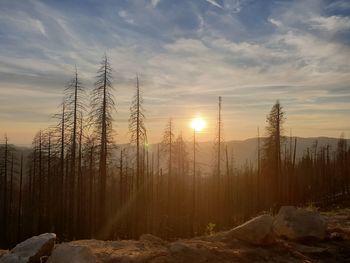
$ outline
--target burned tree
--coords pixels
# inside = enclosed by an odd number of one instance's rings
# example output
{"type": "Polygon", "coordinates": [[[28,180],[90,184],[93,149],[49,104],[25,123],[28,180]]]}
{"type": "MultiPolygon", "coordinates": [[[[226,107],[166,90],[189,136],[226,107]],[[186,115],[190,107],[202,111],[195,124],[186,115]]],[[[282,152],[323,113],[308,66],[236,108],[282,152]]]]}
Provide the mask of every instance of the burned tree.
{"type": "Polygon", "coordinates": [[[96,80],[94,89],[92,90],[91,99],[91,105],[90,120],[95,130],[96,136],[98,136],[99,154],[99,194],[98,203],[99,211],[98,226],[102,227],[106,221],[106,196],[107,174],[107,159],[110,148],[113,141],[112,135],[113,131],[112,123],[114,119],[112,115],[115,110],[115,100],[113,95],[112,76],[112,69],[107,56],[105,55],[101,62],[100,68],[97,72],[96,80]]]}
{"type": "Polygon", "coordinates": [[[129,128],[130,136],[131,134],[130,142],[136,146],[136,185],[138,189],[140,185],[141,169],[141,146],[146,142],[147,138],[146,128],[144,123],[145,119],[144,110],[142,105],[143,101],[142,95],[140,91],[139,80],[138,76],[136,76],[136,91],[130,109],[129,128]]]}

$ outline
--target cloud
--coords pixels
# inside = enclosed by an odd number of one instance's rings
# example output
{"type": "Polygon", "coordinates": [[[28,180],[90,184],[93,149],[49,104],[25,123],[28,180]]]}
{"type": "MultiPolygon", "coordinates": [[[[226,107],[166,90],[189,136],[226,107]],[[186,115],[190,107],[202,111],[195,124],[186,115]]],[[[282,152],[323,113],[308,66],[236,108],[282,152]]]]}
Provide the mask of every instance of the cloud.
{"type": "Polygon", "coordinates": [[[318,16],[316,17],[312,17],[310,20],[310,26],[315,29],[325,30],[327,31],[334,32],[345,31],[350,30],[350,17],[332,16],[326,17],[318,16]]]}
{"type": "Polygon", "coordinates": [[[239,13],[241,10],[241,1],[239,0],[225,0],[221,1],[224,3],[220,4],[215,0],[204,0],[207,2],[216,7],[232,13],[239,13]]]}
{"type": "MultiPolygon", "coordinates": [[[[92,1],[83,6],[79,3],[72,3],[69,7],[48,2],[32,1],[21,5],[1,3],[0,20],[1,49],[0,64],[1,124],[0,133],[4,132],[4,126],[9,131],[14,131],[20,121],[29,121],[28,113],[21,120],[21,113],[29,112],[34,124],[28,124],[27,132],[34,134],[42,122],[43,127],[60,102],[62,89],[71,76],[76,63],[86,89],[91,89],[99,62],[105,50],[111,59],[118,110],[116,117],[118,142],[128,140],[127,129],[128,109],[134,90],[136,72],[140,73],[140,81],[144,96],[151,142],[160,139],[159,129],[171,115],[174,119],[177,127],[186,134],[189,119],[198,112],[213,122],[216,115],[216,98],[220,95],[224,97],[225,127],[231,137],[226,139],[254,137],[257,124],[264,127],[266,114],[276,99],[280,99],[287,111],[289,123],[295,132],[305,132],[306,118],[309,129],[313,123],[308,117],[309,112],[321,119],[327,119],[336,129],[331,131],[322,121],[314,121],[313,130],[323,130],[330,136],[340,133],[340,122],[346,122],[350,109],[344,98],[349,95],[350,69],[348,62],[350,57],[348,28],[349,14],[330,7],[319,1],[296,2],[282,1],[278,3],[267,1],[262,5],[255,1],[208,0],[204,1],[148,1],[131,0],[105,4],[92,1]],[[15,102],[18,107],[12,109],[15,102]]],[[[214,137],[209,134],[202,139],[208,140],[214,137]]]]}
{"type": "Polygon", "coordinates": [[[239,13],[241,10],[241,1],[239,0],[224,0],[224,8],[229,11],[233,13],[239,13]]]}
{"type": "Polygon", "coordinates": [[[37,19],[32,17],[25,13],[20,11],[16,12],[13,14],[8,13],[4,11],[0,11],[0,19],[2,26],[8,28],[8,30],[13,30],[16,32],[23,32],[34,33],[39,33],[44,36],[46,36],[46,32],[45,28],[43,24],[40,20],[37,19]]]}
{"type": "Polygon", "coordinates": [[[151,3],[154,8],[158,5],[161,0],[151,0],[151,3]]]}
{"type": "Polygon", "coordinates": [[[118,15],[126,21],[124,22],[126,22],[133,25],[135,24],[135,21],[134,20],[127,11],[123,10],[119,10],[121,11],[118,11],[118,15]]]}
{"type": "Polygon", "coordinates": [[[348,1],[340,0],[342,1],[332,1],[327,7],[327,9],[332,10],[349,10],[350,8],[350,2],[348,1]]]}
{"type": "Polygon", "coordinates": [[[214,0],[204,0],[214,6],[222,9],[223,7],[214,0]]]}
{"type": "Polygon", "coordinates": [[[282,23],[281,22],[276,20],[272,18],[269,18],[268,20],[269,22],[277,27],[281,27],[282,25],[282,23]]]}

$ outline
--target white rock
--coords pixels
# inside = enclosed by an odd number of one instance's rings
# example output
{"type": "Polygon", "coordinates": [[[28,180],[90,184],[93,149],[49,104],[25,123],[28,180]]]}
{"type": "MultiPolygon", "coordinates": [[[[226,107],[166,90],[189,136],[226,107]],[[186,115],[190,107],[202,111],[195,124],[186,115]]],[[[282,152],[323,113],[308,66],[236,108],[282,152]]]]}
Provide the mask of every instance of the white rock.
{"type": "Polygon", "coordinates": [[[241,225],[227,232],[227,236],[231,238],[235,238],[252,244],[259,245],[269,245],[275,242],[274,235],[272,229],[274,218],[270,215],[262,215],[252,219],[241,225]]]}
{"type": "Polygon", "coordinates": [[[311,239],[309,238],[323,239],[326,237],[326,233],[327,225],[326,220],[321,216],[318,213],[296,208],[292,206],[284,206],[280,208],[273,225],[273,229],[276,235],[289,239],[294,240],[311,239]]]}
{"type": "Polygon", "coordinates": [[[19,263],[36,262],[40,262],[40,258],[50,255],[54,246],[56,238],[56,234],[52,233],[45,233],[38,236],[34,236],[20,243],[16,246],[7,254],[0,258],[0,263],[10,263],[15,262],[19,263]]]}

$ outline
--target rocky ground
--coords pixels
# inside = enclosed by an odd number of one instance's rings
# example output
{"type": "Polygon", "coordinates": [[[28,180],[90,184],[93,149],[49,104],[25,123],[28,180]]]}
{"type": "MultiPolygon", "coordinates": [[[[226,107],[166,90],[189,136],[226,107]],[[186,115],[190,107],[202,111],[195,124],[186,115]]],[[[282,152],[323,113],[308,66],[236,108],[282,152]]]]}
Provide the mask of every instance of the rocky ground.
{"type": "Polygon", "coordinates": [[[33,237],[19,244],[12,251],[0,251],[0,262],[42,262],[55,263],[68,262],[72,263],[79,262],[83,263],[88,262],[185,262],[350,262],[350,209],[345,208],[319,213],[292,207],[282,207],[278,214],[274,217],[270,215],[263,215],[255,218],[238,227],[226,232],[216,233],[212,235],[168,242],[154,236],[146,234],[141,236],[139,240],[104,241],[96,240],[80,240],[55,245],[56,234],[48,233],[33,237]]]}

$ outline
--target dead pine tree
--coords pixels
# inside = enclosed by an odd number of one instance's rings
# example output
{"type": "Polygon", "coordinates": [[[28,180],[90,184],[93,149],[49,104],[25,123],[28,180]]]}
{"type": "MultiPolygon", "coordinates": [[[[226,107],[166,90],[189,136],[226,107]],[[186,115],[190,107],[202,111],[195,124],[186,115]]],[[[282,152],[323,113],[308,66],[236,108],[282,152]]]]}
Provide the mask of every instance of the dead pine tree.
{"type": "Polygon", "coordinates": [[[43,168],[43,135],[41,129],[37,134],[37,135],[34,139],[34,145],[37,149],[36,148],[38,155],[38,204],[38,229],[41,233],[43,226],[43,213],[44,209],[43,194],[44,179],[43,177],[44,173],[43,168]]]}
{"type": "Polygon", "coordinates": [[[193,168],[192,187],[192,197],[191,204],[192,202],[192,207],[190,211],[191,233],[189,234],[195,236],[197,233],[197,227],[198,225],[196,220],[197,220],[197,173],[197,169],[196,171],[197,165],[196,161],[197,153],[196,133],[197,132],[196,127],[193,127],[193,168]]]}
{"type": "MultiPolygon", "coordinates": [[[[143,104],[143,100],[140,88],[138,75],[136,75],[136,87],[135,94],[133,98],[132,103],[130,107],[129,130],[130,136],[130,141],[132,145],[135,145],[136,149],[136,191],[137,197],[142,196],[143,187],[141,184],[144,180],[142,172],[143,171],[142,153],[144,145],[147,140],[147,133],[145,125],[145,118],[143,104]]],[[[142,215],[140,210],[144,207],[139,203],[142,201],[137,198],[135,210],[136,208],[135,221],[136,227],[135,232],[138,233],[141,226],[139,218],[142,215]]]]}
{"type": "Polygon", "coordinates": [[[120,178],[119,185],[119,208],[122,209],[124,202],[125,190],[126,192],[125,186],[126,186],[124,182],[124,175],[123,164],[125,148],[120,150],[119,170],[119,180],[120,178]]]}
{"type": "Polygon", "coordinates": [[[13,184],[14,178],[14,163],[15,161],[14,154],[15,153],[11,152],[10,171],[10,176],[9,195],[9,209],[8,211],[9,223],[8,227],[10,231],[9,236],[9,241],[11,244],[14,240],[12,239],[14,238],[13,233],[13,188],[14,182],[13,184]]]}
{"type": "Polygon", "coordinates": [[[95,176],[95,162],[96,156],[95,158],[96,152],[96,137],[93,135],[88,135],[84,147],[84,153],[86,165],[86,169],[87,173],[86,175],[88,178],[88,183],[86,191],[87,209],[86,207],[87,213],[87,226],[85,229],[87,236],[91,237],[95,236],[95,207],[96,200],[95,195],[96,191],[95,176]]]}
{"type": "Polygon", "coordinates": [[[53,152],[52,137],[52,131],[49,127],[48,129],[44,131],[42,135],[43,139],[43,151],[45,152],[45,156],[44,160],[46,159],[45,163],[44,161],[45,173],[44,187],[43,192],[45,197],[44,208],[45,214],[46,216],[44,226],[45,229],[50,230],[52,227],[52,211],[51,207],[53,207],[53,196],[52,194],[54,189],[51,187],[53,187],[53,183],[52,178],[53,180],[52,171],[53,152]]]}
{"type": "Polygon", "coordinates": [[[257,129],[257,168],[257,187],[256,191],[257,191],[256,197],[257,197],[256,203],[256,207],[257,211],[259,211],[261,206],[261,195],[262,191],[261,172],[261,160],[260,137],[260,130],[258,126],[257,129]]]}
{"type": "Polygon", "coordinates": [[[8,195],[8,188],[7,190],[8,184],[8,172],[9,152],[8,138],[6,134],[4,139],[3,156],[2,160],[3,178],[3,204],[2,209],[3,207],[2,216],[2,234],[1,241],[5,246],[7,243],[7,236],[8,206],[8,199],[7,201],[8,195]]]}
{"type": "Polygon", "coordinates": [[[77,228],[76,233],[77,237],[81,237],[83,236],[84,214],[84,204],[83,204],[85,192],[83,189],[84,184],[82,171],[83,167],[82,168],[83,151],[84,123],[83,113],[81,110],[79,116],[79,120],[78,143],[78,154],[77,175],[77,196],[76,200],[77,202],[76,217],[75,224],[77,228]]]}
{"type": "Polygon", "coordinates": [[[65,195],[64,193],[66,190],[64,186],[65,178],[65,172],[66,142],[66,132],[67,134],[66,128],[67,116],[66,107],[66,103],[64,100],[60,106],[61,108],[61,112],[54,115],[53,118],[55,118],[57,122],[56,126],[54,128],[54,135],[56,139],[56,145],[58,158],[57,163],[58,168],[57,175],[57,185],[58,183],[57,196],[58,199],[57,204],[58,204],[55,210],[54,223],[57,230],[56,230],[58,234],[63,235],[65,226],[64,222],[66,221],[64,216],[65,214],[65,198],[64,200],[65,195]]]}
{"type": "MultiPolygon", "coordinates": [[[[171,117],[166,125],[163,135],[163,139],[161,145],[162,145],[162,149],[163,156],[166,156],[167,158],[168,173],[167,176],[167,209],[166,207],[167,212],[166,219],[167,224],[167,229],[170,230],[172,225],[171,220],[171,208],[172,202],[171,204],[172,192],[172,177],[173,155],[173,145],[174,141],[173,124],[171,117]]],[[[167,231],[166,235],[169,235],[168,231],[167,231]]]]}
{"type": "MultiPolygon", "coordinates": [[[[99,70],[97,72],[95,86],[92,91],[91,98],[91,108],[90,117],[91,125],[93,125],[97,138],[98,136],[99,151],[99,171],[98,210],[98,226],[100,229],[105,225],[107,216],[106,205],[107,169],[107,160],[109,151],[112,145],[113,140],[112,136],[113,130],[112,125],[113,119],[112,115],[115,110],[115,100],[113,95],[112,76],[112,69],[107,56],[105,55],[102,60],[99,70]]],[[[100,238],[106,238],[105,233],[104,232],[100,238]]]]}
{"type": "Polygon", "coordinates": [[[212,202],[213,207],[213,211],[215,211],[216,216],[215,221],[220,225],[222,225],[224,220],[224,204],[225,200],[224,200],[226,189],[226,184],[222,184],[221,172],[222,154],[222,144],[223,140],[222,131],[223,126],[222,119],[222,98],[220,95],[218,98],[218,102],[217,133],[215,137],[214,144],[216,156],[216,169],[214,181],[214,192],[215,200],[216,201],[212,202]]]}
{"type": "Polygon", "coordinates": [[[22,223],[22,193],[23,175],[23,165],[24,167],[23,158],[23,153],[21,154],[20,163],[20,171],[19,186],[18,195],[19,195],[18,199],[17,218],[17,241],[18,243],[21,239],[22,223]]]}
{"type": "Polygon", "coordinates": [[[75,235],[76,227],[75,218],[76,220],[76,202],[75,202],[77,194],[76,191],[76,179],[77,167],[76,163],[77,159],[76,157],[78,144],[78,124],[80,120],[81,111],[82,113],[85,108],[83,102],[84,89],[80,80],[78,73],[77,68],[75,68],[74,76],[68,83],[65,90],[65,105],[66,109],[67,119],[66,127],[69,128],[70,136],[70,164],[68,184],[68,221],[68,234],[71,239],[75,235]]]}
{"type": "Polygon", "coordinates": [[[139,79],[136,75],[136,89],[135,94],[133,98],[131,107],[130,107],[129,130],[131,137],[130,142],[136,146],[136,185],[138,189],[140,187],[141,175],[141,147],[146,140],[147,136],[145,125],[145,118],[143,106],[143,99],[140,90],[139,79]]]}
{"type": "MultiPolygon", "coordinates": [[[[297,179],[295,175],[295,169],[296,155],[297,141],[297,137],[294,138],[294,143],[293,154],[292,151],[290,152],[291,156],[291,166],[289,174],[290,178],[289,193],[289,202],[290,204],[294,204],[295,202],[295,190],[297,186],[297,179]]],[[[292,139],[291,140],[292,142],[292,139]]]]}

